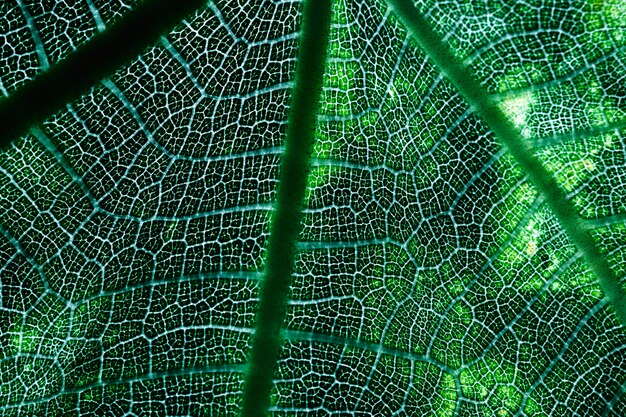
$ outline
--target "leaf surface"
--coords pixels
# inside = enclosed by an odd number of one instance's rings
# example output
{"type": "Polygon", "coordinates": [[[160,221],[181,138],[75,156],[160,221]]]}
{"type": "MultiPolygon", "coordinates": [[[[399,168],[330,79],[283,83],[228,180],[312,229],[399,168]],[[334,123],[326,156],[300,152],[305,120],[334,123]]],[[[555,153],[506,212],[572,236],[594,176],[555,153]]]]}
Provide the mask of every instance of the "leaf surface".
{"type": "MultiPolygon", "coordinates": [[[[0,416],[177,416],[236,415],[240,409],[277,186],[299,46],[301,6],[298,2],[210,2],[135,59],[18,139],[0,155],[0,416]]],[[[331,29],[303,219],[270,409],[276,416],[323,415],[550,416],[619,416],[626,413],[626,333],[585,261],[526,173],[447,78],[435,67],[384,1],[333,0],[331,29]]],[[[435,31],[502,110],[564,192],[623,288],[626,261],[625,150],[626,10],[620,1],[454,2],[429,0],[415,4],[435,31]]],[[[15,6],[4,4],[0,66],[1,93],[8,96],[69,53],[135,5],[114,1],[60,2],[50,11],[46,2],[20,0],[15,6]]]]}

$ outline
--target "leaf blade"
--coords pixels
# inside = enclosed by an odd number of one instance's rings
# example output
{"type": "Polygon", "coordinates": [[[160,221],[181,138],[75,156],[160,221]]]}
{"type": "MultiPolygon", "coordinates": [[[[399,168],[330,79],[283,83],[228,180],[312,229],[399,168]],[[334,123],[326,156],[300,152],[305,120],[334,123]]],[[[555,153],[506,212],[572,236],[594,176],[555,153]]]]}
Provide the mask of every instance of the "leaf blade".
{"type": "Polygon", "coordinates": [[[301,41],[294,88],[289,118],[275,211],[268,246],[266,272],[261,285],[255,332],[243,396],[242,417],[261,417],[266,415],[269,406],[272,383],[280,350],[280,334],[285,315],[297,238],[300,232],[301,211],[309,168],[309,160],[313,145],[317,111],[325,60],[326,45],[330,23],[330,0],[310,0],[304,2],[302,18],[301,41]]]}
{"type": "Polygon", "coordinates": [[[622,288],[616,275],[600,252],[594,240],[584,226],[573,206],[568,200],[558,184],[545,168],[526,146],[523,137],[508,118],[489,96],[464,68],[423,17],[410,0],[388,0],[389,4],[393,7],[419,43],[433,61],[445,74],[506,146],[540,192],[545,196],[546,200],[572,240],[583,254],[590,267],[594,272],[606,296],[613,306],[620,321],[626,327],[626,291],[622,288]]]}

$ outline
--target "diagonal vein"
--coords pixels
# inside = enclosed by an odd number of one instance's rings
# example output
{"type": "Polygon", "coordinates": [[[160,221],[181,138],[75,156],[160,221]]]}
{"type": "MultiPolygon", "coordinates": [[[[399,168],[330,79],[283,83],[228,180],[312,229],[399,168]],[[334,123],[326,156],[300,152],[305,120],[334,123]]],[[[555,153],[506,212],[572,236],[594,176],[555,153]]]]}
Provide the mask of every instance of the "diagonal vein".
{"type": "Polygon", "coordinates": [[[411,0],[386,0],[414,38],[428,55],[487,124],[492,131],[507,148],[534,185],[545,197],[548,204],[569,237],[583,255],[589,267],[595,274],[605,296],[613,306],[622,324],[626,326],[626,293],[621,286],[617,277],[579,217],[574,207],[556,181],[526,145],[523,137],[508,118],[461,63],[457,59],[448,46],[432,28],[411,0]]]}
{"type": "Polygon", "coordinates": [[[265,275],[261,283],[259,305],[256,317],[256,325],[244,388],[242,408],[242,417],[264,417],[268,411],[273,376],[276,369],[281,343],[281,330],[286,312],[287,301],[298,237],[300,232],[303,201],[313,145],[319,99],[321,92],[327,42],[330,25],[330,0],[304,0],[301,33],[294,87],[291,100],[286,139],[267,253],[265,275]]]}
{"type": "Polygon", "coordinates": [[[136,57],[144,48],[158,41],[161,35],[173,27],[188,15],[203,5],[204,0],[146,0],[127,14],[115,25],[94,37],[71,54],[65,59],[42,73],[33,80],[0,102],[0,148],[4,148],[19,136],[26,133],[29,128],[61,108],[68,102],[85,93],[101,79],[114,72],[121,66],[136,57]]]}

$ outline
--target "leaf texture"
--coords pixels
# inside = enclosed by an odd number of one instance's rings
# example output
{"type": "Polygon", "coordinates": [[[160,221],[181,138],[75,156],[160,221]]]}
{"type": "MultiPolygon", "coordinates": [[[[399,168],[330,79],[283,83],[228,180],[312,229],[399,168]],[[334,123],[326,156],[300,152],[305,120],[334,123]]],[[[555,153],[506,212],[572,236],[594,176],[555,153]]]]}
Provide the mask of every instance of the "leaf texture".
{"type": "MultiPolygon", "coordinates": [[[[176,416],[235,415],[239,413],[263,275],[300,43],[302,3],[253,0],[238,2],[209,2],[129,63],[34,127],[0,155],[0,416],[176,416]]],[[[626,414],[626,332],[582,256],[527,175],[478,114],[420,48],[385,1],[333,0],[331,27],[300,236],[294,266],[280,357],[271,396],[270,414],[278,416],[374,415],[381,416],[620,416],[626,414]]],[[[626,269],[625,143],[626,11],[621,1],[502,1],[458,2],[427,0],[414,4],[467,70],[505,113],[572,204],[623,288],[626,269]]],[[[134,7],[136,3],[96,0],[56,3],[22,0],[0,5],[0,91],[6,98],[134,7]]]]}

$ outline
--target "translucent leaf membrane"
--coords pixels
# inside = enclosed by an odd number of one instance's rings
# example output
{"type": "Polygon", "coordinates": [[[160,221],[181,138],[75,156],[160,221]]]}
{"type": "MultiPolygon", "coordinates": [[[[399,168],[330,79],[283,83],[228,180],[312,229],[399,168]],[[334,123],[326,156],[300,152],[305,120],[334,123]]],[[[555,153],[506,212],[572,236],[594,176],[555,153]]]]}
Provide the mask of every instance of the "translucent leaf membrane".
{"type": "MultiPolygon", "coordinates": [[[[263,5],[248,3],[236,6],[213,4],[185,21],[135,60],[37,127],[0,155],[0,279],[0,416],[233,415],[237,412],[256,304],[258,279],[263,267],[270,212],[276,186],[287,107],[297,45],[298,4],[263,5]]],[[[113,2],[100,5],[114,19],[119,7],[113,2]]]]}
{"type": "Polygon", "coordinates": [[[416,6],[428,15],[435,29],[445,37],[461,59],[469,63],[472,70],[491,92],[511,91],[566,80],[581,71],[593,69],[596,63],[604,62],[622,51],[626,43],[623,30],[626,25],[623,3],[619,0],[595,1],[549,1],[535,0],[515,1],[511,0],[497,1],[487,0],[469,3],[463,3],[441,0],[416,1],[416,6]]]}
{"type": "Polygon", "coordinates": [[[1,19],[0,26],[0,92],[6,96],[20,86],[32,79],[38,74],[61,60],[82,44],[98,33],[103,31],[135,6],[141,0],[112,0],[47,1],[31,0],[20,0],[12,2],[3,2],[0,6],[1,19]]]}
{"type": "Polygon", "coordinates": [[[624,61],[626,44],[624,6],[620,0],[596,1],[486,1],[459,4],[455,2],[430,0],[416,3],[417,7],[427,13],[433,25],[450,44],[459,58],[464,61],[487,89],[503,100],[503,106],[510,109],[512,117],[521,130],[530,140],[598,128],[615,123],[623,125],[626,120],[624,101],[626,94],[624,79],[626,72],[624,61]]]}
{"type": "Polygon", "coordinates": [[[626,189],[621,185],[626,176],[625,163],[625,151],[623,130],[616,130],[604,134],[569,140],[540,149],[536,152],[562,186],[571,196],[582,217],[592,223],[598,224],[618,222],[626,212],[626,189]]]}
{"type": "MultiPolygon", "coordinates": [[[[287,343],[277,380],[273,406],[277,415],[395,415],[600,416],[623,403],[626,334],[604,300],[598,284],[548,208],[516,164],[414,43],[382,2],[336,2],[324,93],[305,211],[305,223],[287,324],[287,343]],[[423,387],[419,397],[411,394],[416,387],[423,387]]],[[[445,3],[420,4],[464,59],[477,49],[470,68],[498,97],[515,123],[531,141],[576,129],[607,125],[612,120],[593,118],[592,108],[606,115],[609,108],[619,112],[620,101],[605,83],[583,96],[583,84],[548,77],[498,89],[496,82],[513,76],[499,72],[486,51],[497,51],[496,39],[510,37],[514,43],[501,43],[507,71],[529,74],[523,60],[529,60],[550,75],[550,63],[519,57],[523,36],[529,29],[509,22],[516,19],[547,33],[545,18],[550,11],[502,17],[502,35],[491,29],[497,3],[485,3],[485,11],[445,3]],[[548,96],[571,85],[569,95],[548,96]]],[[[569,144],[543,148],[537,154],[571,196],[585,218],[599,218],[598,213],[620,213],[620,176],[608,174],[623,171],[621,139],[615,132],[612,146],[593,145],[594,139],[581,136],[569,144]]],[[[618,276],[623,240],[616,229],[597,236],[618,276]]],[[[581,65],[601,80],[602,65],[585,62],[601,56],[587,54],[582,37],[573,67],[581,65]]],[[[539,48],[552,57],[551,43],[538,36],[539,48]]],[[[539,6],[558,14],[561,6],[543,3],[539,6]]],[[[565,7],[564,12],[573,13],[574,6],[565,7]]]]}
{"type": "MultiPolygon", "coordinates": [[[[213,2],[130,63],[0,154],[0,416],[167,416],[236,415],[238,411],[274,195],[298,40],[298,4],[285,1],[213,2]]],[[[580,255],[518,166],[442,75],[436,71],[382,1],[334,1],[333,24],[300,245],[285,332],[286,341],[276,376],[271,408],[273,415],[618,416],[626,414],[626,336],[580,255]]],[[[508,1],[454,2],[433,0],[416,4],[513,121],[571,199],[618,277],[625,275],[624,191],[624,9],[621,1],[508,1]]],[[[0,87],[6,96],[41,71],[93,36],[100,29],[95,10],[106,27],[136,4],[122,1],[36,2],[0,3],[0,87]]]]}

